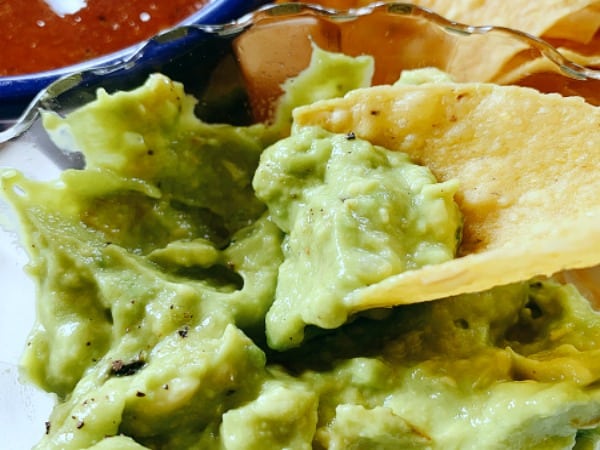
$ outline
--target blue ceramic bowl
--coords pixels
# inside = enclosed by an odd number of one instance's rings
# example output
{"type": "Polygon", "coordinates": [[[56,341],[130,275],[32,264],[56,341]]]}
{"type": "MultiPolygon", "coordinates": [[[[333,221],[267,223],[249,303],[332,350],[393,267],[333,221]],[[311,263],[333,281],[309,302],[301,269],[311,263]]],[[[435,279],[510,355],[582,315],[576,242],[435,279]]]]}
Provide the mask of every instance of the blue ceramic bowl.
{"type": "MultiPolygon", "coordinates": [[[[8,125],[18,117],[38,92],[60,77],[70,73],[77,72],[90,68],[116,64],[125,61],[134,55],[145,44],[141,43],[110,54],[80,63],[53,70],[19,76],[0,77],[0,130],[8,125]]],[[[265,3],[265,0],[213,0],[208,5],[177,25],[202,24],[215,24],[224,23],[237,18],[265,3]]],[[[152,52],[147,52],[148,57],[156,57],[152,52]]],[[[167,48],[162,47],[160,52],[168,52],[167,48]]]]}

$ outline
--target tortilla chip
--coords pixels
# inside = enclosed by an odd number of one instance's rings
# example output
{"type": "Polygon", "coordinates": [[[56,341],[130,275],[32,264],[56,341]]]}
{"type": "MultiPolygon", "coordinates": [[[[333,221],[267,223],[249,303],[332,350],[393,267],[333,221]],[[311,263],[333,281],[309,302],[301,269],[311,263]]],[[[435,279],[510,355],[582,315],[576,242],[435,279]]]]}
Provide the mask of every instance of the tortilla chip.
{"type": "MultiPolygon", "coordinates": [[[[548,72],[560,73],[558,66],[545,57],[535,55],[532,59],[532,55],[530,51],[525,50],[513,56],[512,59],[505,64],[502,70],[492,81],[495,83],[511,83],[527,75],[535,73],[548,72]]],[[[557,40],[553,40],[549,41],[566,59],[585,67],[600,67],[600,35],[599,35],[585,45],[573,41],[557,40]]]]}
{"type": "Polygon", "coordinates": [[[588,0],[553,0],[541,2],[537,2],[518,0],[508,0],[492,2],[479,0],[417,0],[411,3],[428,8],[449,19],[476,26],[483,25],[492,25],[503,26],[518,29],[537,36],[545,36],[568,39],[584,43],[592,37],[600,26],[600,11],[596,1],[588,0]]]}
{"type": "Polygon", "coordinates": [[[588,58],[592,59],[600,54],[600,32],[597,32],[592,39],[584,44],[575,41],[562,39],[547,39],[549,43],[558,49],[567,57],[572,57],[569,55],[573,55],[574,61],[578,56],[583,64],[588,58]]]}
{"type": "Polygon", "coordinates": [[[591,41],[600,26],[600,3],[594,2],[585,8],[565,16],[557,22],[550,28],[543,32],[544,38],[548,40],[556,38],[569,40],[575,42],[586,44],[591,41]]]}
{"type": "Polygon", "coordinates": [[[562,270],[595,266],[600,262],[600,160],[600,109],[589,105],[579,98],[565,98],[555,94],[543,94],[529,88],[470,83],[460,84],[449,82],[415,85],[380,86],[351,92],[346,97],[295,109],[295,126],[319,125],[332,132],[349,133],[390,149],[406,152],[415,162],[428,166],[440,181],[457,178],[461,184],[456,199],[465,217],[463,241],[458,259],[393,276],[381,282],[353,292],[346,300],[355,311],[425,301],[470,292],[475,292],[541,275],[549,276],[562,270]]]}
{"type": "Polygon", "coordinates": [[[550,72],[538,72],[525,75],[525,76],[514,81],[514,84],[526,87],[532,87],[541,92],[550,93],[560,93],[565,96],[580,96],[585,98],[589,104],[600,106],[600,80],[588,79],[584,80],[570,79],[561,74],[550,72]]]}
{"type": "MultiPolygon", "coordinates": [[[[415,4],[427,7],[452,20],[472,25],[493,25],[513,28],[542,38],[557,46],[558,41],[566,41],[581,50],[592,46],[600,26],[600,3],[587,0],[577,1],[554,0],[550,2],[524,2],[520,0],[512,0],[500,2],[483,2],[479,0],[417,0],[415,4]]],[[[534,58],[539,57],[534,64],[529,64],[532,58],[531,49],[527,45],[514,42],[510,45],[502,43],[490,54],[490,38],[479,38],[480,42],[465,42],[458,50],[455,64],[464,66],[461,70],[466,70],[470,65],[478,76],[471,78],[483,81],[510,82],[525,73],[531,74],[553,64],[548,60],[535,52],[534,58]],[[527,64],[521,69],[520,64],[527,64]]],[[[573,58],[577,62],[587,66],[589,61],[573,58]]],[[[565,57],[570,58],[571,54],[565,53],[565,57]]],[[[555,65],[551,70],[557,70],[555,65]]]]}
{"type": "MultiPolygon", "coordinates": [[[[581,80],[565,77],[557,65],[545,57],[532,57],[531,52],[523,51],[516,55],[505,65],[500,73],[493,77],[490,81],[499,84],[517,84],[523,86],[533,87],[543,92],[555,92],[567,96],[580,96],[593,105],[600,105],[600,81],[592,78],[581,80]]],[[[586,46],[570,43],[561,42],[564,46],[556,46],[560,53],[566,58],[582,66],[591,68],[600,67],[600,40],[596,39],[586,46]]]]}

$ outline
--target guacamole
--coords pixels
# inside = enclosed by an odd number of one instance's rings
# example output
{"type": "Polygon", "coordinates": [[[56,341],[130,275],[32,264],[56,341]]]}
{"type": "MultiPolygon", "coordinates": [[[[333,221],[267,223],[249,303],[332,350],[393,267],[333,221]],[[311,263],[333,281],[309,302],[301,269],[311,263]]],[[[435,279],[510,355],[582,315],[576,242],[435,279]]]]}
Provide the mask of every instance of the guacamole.
{"type": "MultiPolygon", "coordinates": [[[[27,374],[35,383],[59,396],[38,449],[396,449],[593,448],[600,440],[600,316],[574,287],[551,280],[529,280],[479,293],[351,315],[344,305],[344,295],[398,272],[454,258],[463,221],[453,198],[456,182],[438,183],[427,168],[416,165],[405,156],[348,135],[332,134],[318,128],[290,127],[284,112],[273,125],[236,126],[204,123],[193,115],[195,100],[185,94],[182,85],[155,74],[139,89],[110,95],[100,92],[97,100],[63,118],[47,113],[44,123],[54,141],[85,153],[86,169],[64,171],[57,181],[35,182],[13,169],[1,172],[2,193],[19,215],[30,260],[27,270],[38,284],[37,318],[22,360],[27,374]]],[[[368,59],[335,55],[315,49],[311,66],[287,89],[310,89],[324,79],[330,88],[284,97],[282,112],[302,103],[343,94],[362,85],[373,67],[368,59]],[[359,74],[347,83],[349,69],[359,74]]]]}
{"type": "Polygon", "coordinates": [[[460,212],[453,199],[457,182],[438,183],[427,168],[413,164],[404,153],[390,151],[349,135],[335,135],[318,128],[307,127],[303,129],[293,129],[291,137],[281,140],[264,151],[254,178],[255,194],[267,204],[271,218],[286,235],[283,245],[284,261],[280,266],[275,297],[266,318],[266,333],[270,347],[281,349],[297,345],[303,340],[303,328],[308,324],[328,329],[336,328],[347,321],[350,308],[344,305],[344,297],[354,289],[375,283],[400,272],[453,259],[458,246],[461,220],[460,212]]]}

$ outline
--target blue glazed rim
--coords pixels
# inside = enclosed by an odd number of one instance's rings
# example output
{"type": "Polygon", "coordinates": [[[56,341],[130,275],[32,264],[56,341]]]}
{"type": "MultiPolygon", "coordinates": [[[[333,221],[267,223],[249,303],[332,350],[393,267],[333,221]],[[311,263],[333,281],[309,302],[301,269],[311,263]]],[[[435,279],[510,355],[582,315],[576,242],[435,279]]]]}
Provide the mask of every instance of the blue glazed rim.
{"type": "MultiPolygon", "coordinates": [[[[36,95],[40,91],[59,78],[68,74],[91,68],[123,63],[138,53],[148,43],[145,41],[116,52],[87,61],[57,69],[21,76],[0,77],[0,129],[2,128],[1,122],[7,122],[19,116],[36,95]]],[[[203,8],[177,25],[204,24],[208,25],[224,23],[239,17],[266,3],[266,0],[217,0],[209,3],[203,8]]],[[[150,46],[144,50],[144,57],[154,60],[169,52],[169,44],[160,46],[150,46]]]]}

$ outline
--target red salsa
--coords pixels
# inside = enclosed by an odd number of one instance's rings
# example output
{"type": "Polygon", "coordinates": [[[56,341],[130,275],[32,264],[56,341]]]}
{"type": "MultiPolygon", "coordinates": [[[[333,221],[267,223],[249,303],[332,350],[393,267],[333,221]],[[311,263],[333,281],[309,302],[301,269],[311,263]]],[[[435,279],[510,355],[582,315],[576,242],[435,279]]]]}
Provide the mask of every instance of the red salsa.
{"type": "Polygon", "coordinates": [[[0,76],[18,75],[62,67],[107,54],[144,40],[161,31],[178,23],[207,4],[210,0],[87,0],[84,7],[71,14],[59,15],[43,0],[0,0],[0,29],[2,33],[0,55],[0,76]]]}

